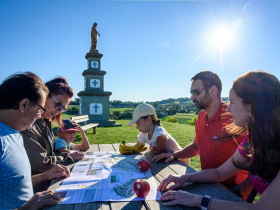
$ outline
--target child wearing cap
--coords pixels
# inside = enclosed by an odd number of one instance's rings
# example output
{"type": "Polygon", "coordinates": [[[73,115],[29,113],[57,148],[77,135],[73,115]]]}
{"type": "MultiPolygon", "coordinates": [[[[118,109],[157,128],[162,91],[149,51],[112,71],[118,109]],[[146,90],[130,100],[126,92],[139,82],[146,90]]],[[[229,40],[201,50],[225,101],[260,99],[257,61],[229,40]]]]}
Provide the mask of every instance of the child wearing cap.
{"type": "Polygon", "coordinates": [[[151,105],[147,104],[140,104],[140,105],[136,107],[134,111],[133,118],[128,124],[129,127],[134,125],[135,124],[138,126],[136,127],[140,132],[138,135],[138,144],[141,143],[146,143],[150,145],[150,150],[158,154],[163,153],[172,153],[178,150],[182,149],[176,141],[162,126],[162,125],[156,115],[155,110],[151,105]]]}
{"type": "Polygon", "coordinates": [[[81,126],[76,123],[69,120],[63,120],[63,123],[61,127],[59,127],[57,134],[58,138],[55,139],[55,151],[59,153],[63,152],[67,152],[71,154],[71,150],[88,150],[89,148],[89,143],[84,131],[81,127],[81,126]],[[76,138],[76,132],[79,131],[80,131],[82,138],[82,144],[75,144],[73,143],[76,138]]]}

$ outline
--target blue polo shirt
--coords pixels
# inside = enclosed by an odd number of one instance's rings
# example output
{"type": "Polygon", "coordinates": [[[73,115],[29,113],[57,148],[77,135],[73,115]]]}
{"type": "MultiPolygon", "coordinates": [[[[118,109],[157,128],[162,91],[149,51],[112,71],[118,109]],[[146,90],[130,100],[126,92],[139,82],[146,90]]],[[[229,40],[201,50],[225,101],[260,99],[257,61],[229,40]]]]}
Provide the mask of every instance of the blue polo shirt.
{"type": "Polygon", "coordinates": [[[0,209],[13,209],[18,208],[22,206],[28,201],[32,198],[33,194],[32,182],[31,177],[31,169],[29,160],[23,143],[23,139],[19,132],[4,124],[0,121],[0,186],[0,209]]]}

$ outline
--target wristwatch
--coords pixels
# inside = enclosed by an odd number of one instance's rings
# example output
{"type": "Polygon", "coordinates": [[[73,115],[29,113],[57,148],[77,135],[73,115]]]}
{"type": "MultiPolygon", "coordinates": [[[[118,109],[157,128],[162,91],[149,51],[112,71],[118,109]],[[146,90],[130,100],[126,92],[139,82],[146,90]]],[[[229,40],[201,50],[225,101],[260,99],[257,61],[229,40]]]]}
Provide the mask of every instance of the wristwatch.
{"type": "Polygon", "coordinates": [[[207,210],[209,208],[211,199],[211,196],[207,195],[205,195],[202,199],[200,203],[201,205],[201,209],[203,210],[207,210]]]}

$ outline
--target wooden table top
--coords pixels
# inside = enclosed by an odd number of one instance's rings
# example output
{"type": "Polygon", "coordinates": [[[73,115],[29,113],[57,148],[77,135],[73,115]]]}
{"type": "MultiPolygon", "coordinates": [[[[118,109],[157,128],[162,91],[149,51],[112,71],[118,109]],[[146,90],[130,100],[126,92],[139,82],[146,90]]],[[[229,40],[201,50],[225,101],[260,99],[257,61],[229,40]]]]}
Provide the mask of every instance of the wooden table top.
{"type": "MultiPolygon", "coordinates": [[[[181,210],[183,209],[190,210],[199,209],[197,208],[191,208],[179,205],[177,205],[170,207],[163,206],[163,202],[159,201],[142,201],[120,202],[113,202],[97,202],[77,204],[65,204],[53,206],[45,207],[42,209],[61,210],[115,210],[123,209],[132,210],[150,210],[160,210],[177,209],[181,210]]],[[[154,163],[149,160],[155,155],[149,151],[145,153],[146,158],[150,161],[150,167],[152,173],[158,185],[162,180],[166,178],[171,174],[183,175],[191,173],[196,172],[195,170],[181,162],[176,160],[166,165],[163,160],[158,163],[154,163]]],[[[246,202],[230,192],[219,185],[215,183],[187,183],[182,187],[180,189],[196,194],[206,195],[206,194],[218,199],[240,202],[246,202]]],[[[119,151],[119,144],[100,144],[98,145],[90,145],[90,149],[88,151],[119,151]]],[[[63,180],[54,180],[49,188],[49,190],[55,191],[61,184],[63,180]]],[[[75,164],[75,163],[68,166],[71,170],[75,164]]]]}

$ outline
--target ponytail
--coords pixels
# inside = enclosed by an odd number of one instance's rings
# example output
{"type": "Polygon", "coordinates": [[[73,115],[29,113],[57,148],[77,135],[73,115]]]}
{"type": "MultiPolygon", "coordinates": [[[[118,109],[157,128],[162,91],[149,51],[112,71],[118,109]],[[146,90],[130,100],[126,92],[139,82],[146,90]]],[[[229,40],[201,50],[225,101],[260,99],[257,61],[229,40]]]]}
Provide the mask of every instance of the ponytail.
{"type": "Polygon", "coordinates": [[[145,121],[148,117],[149,116],[151,116],[151,118],[153,123],[158,126],[162,126],[162,124],[160,120],[161,119],[158,119],[156,115],[150,115],[146,116],[140,118],[143,118],[145,121]]]}

